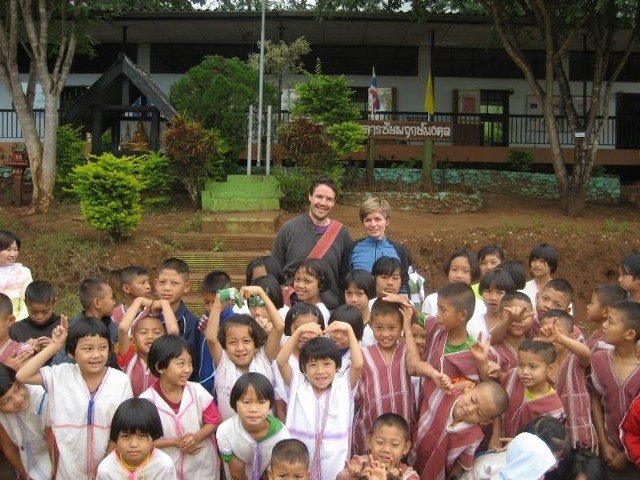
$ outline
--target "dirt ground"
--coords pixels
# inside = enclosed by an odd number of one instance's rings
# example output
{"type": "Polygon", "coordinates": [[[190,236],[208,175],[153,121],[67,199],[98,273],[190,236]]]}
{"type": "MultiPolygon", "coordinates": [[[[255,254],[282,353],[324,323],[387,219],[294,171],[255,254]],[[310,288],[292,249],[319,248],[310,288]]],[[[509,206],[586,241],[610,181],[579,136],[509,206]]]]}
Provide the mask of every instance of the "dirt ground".
{"type": "MultiPolygon", "coordinates": [[[[577,297],[575,302],[577,321],[583,317],[592,289],[599,284],[616,282],[618,261],[623,255],[640,248],[640,210],[637,206],[589,204],[584,217],[574,220],[563,216],[555,202],[482,192],[484,207],[479,212],[450,214],[436,214],[418,211],[406,211],[396,208],[392,212],[389,236],[407,245],[421,274],[428,279],[428,293],[435,290],[447,282],[441,268],[447,255],[456,248],[467,247],[475,251],[487,243],[500,243],[510,258],[526,262],[529,251],[536,243],[549,242],[559,250],[559,268],[554,276],[567,278],[576,289],[577,297]]],[[[153,269],[170,248],[165,238],[173,232],[188,230],[191,224],[196,225],[200,214],[187,204],[175,206],[167,212],[145,212],[142,221],[132,238],[120,244],[113,245],[83,223],[78,206],[70,204],[54,206],[47,215],[25,215],[25,209],[13,208],[5,195],[0,197],[0,228],[14,228],[23,238],[22,262],[37,271],[38,265],[45,261],[30,245],[34,236],[43,237],[63,230],[80,238],[100,242],[106,251],[104,258],[99,259],[101,271],[113,271],[129,264],[141,264],[153,269]]],[[[356,206],[337,204],[333,216],[347,224],[354,239],[363,235],[356,206]]],[[[280,219],[284,221],[295,213],[284,213],[280,219]]]]}

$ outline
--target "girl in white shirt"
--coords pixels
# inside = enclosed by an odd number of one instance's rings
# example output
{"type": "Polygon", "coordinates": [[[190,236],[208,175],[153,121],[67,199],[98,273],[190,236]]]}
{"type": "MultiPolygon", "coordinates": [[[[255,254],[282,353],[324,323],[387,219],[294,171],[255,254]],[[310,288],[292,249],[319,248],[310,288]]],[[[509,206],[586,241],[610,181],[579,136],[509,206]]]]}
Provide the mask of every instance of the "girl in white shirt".
{"type": "Polygon", "coordinates": [[[110,429],[110,440],[117,446],[99,465],[97,473],[97,480],[120,480],[124,478],[132,480],[176,480],[176,470],[172,459],[160,449],[153,446],[153,442],[163,436],[163,426],[157,408],[147,399],[132,398],[124,401],[117,409],[114,414],[110,429]]]}

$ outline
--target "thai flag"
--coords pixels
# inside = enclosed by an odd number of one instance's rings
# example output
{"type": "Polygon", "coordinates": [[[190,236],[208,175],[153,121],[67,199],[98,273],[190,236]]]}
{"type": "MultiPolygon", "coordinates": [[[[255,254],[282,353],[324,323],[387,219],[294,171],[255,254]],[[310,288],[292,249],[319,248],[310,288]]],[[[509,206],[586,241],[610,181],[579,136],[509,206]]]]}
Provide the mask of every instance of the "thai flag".
{"type": "Polygon", "coordinates": [[[375,68],[373,66],[372,71],[372,75],[371,84],[368,91],[369,95],[369,100],[370,110],[372,114],[380,110],[380,102],[378,94],[377,85],[377,80],[375,72],[375,68]]]}

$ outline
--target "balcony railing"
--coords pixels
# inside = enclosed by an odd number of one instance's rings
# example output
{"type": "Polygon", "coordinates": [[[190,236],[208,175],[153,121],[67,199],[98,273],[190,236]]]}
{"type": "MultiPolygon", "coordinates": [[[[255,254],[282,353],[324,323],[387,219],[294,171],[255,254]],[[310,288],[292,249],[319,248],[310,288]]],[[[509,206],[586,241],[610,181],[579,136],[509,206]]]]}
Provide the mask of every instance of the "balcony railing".
{"type": "MultiPolygon", "coordinates": [[[[508,115],[488,114],[470,114],[436,113],[433,117],[433,121],[451,123],[453,132],[452,144],[457,145],[504,146],[548,146],[549,141],[543,116],[512,114],[508,115]]],[[[609,116],[599,140],[599,145],[611,148],[640,149],[640,118],[632,117],[619,117],[609,116]]],[[[373,115],[363,114],[363,118],[384,121],[427,121],[427,114],[423,112],[379,112],[373,115]]],[[[575,144],[575,140],[568,127],[568,123],[566,117],[556,117],[561,145],[568,147],[575,144]]],[[[288,120],[289,112],[284,111],[279,115],[274,115],[274,124],[288,120]]]]}
{"type": "MultiPolygon", "coordinates": [[[[15,111],[11,109],[0,109],[0,141],[8,141],[6,142],[22,140],[23,136],[22,129],[15,111]]],[[[34,110],[34,116],[36,123],[36,128],[41,138],[44,134],[44,125],[45,121],[44,110],[34,110]]]]}
{"type": "MultiPolygon", "coordinates": [[[[543,116],[530,115],[470,114],[436,113],[433,117],[433,121],[451,123],[453,133],[452,144],[457,145],[502,146],[547,146],[549,142],[543,116]]],[[[598,142],[601,146],[611,148],[640,149],[640,118],[632,117],[619,117],[609,116],[598,142]]],[[[0,142],[20,141],[23,137],[21,128],[14,110],[0,110],[0,142]]],[[[423,112],[379,112],[371,116],[363,113],[363,118],[385,121],[427,121],[427,114],[423,112]]],[[[560,144],[569,147],[576,142],[569,129],[566,117],[556,117],[559,127],[560,144]]],[[[44,111],[38,109],[34,114],[37,129],[40,135],[44,135],[44,111]]],[[[272,115],[274,130],[281,123],[289,120],[289,112],[283,111],[272,115]]]]}

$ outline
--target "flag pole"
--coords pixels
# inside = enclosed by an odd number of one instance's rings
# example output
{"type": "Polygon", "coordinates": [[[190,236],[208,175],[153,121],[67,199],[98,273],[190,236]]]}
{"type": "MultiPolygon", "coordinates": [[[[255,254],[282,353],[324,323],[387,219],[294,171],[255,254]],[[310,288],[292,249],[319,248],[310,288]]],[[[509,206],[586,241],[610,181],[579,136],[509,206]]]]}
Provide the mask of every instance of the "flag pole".
{"type": "MultiPolygon", "coordinates": [[[[435,49],[434,45],[435,41],[435,31],[431,29],[430,48],[429,71],[428,73],[426,90],[425,95],[425,109],[427,112],[427,121],[430,122],[434,113],[435,99],[433,74],[432,76],[434,53],[435,49]]],[[[426,139],[423,143],[422,176],[421,181],[421,186],[423,190],[428,189],[431,183],[431,175],[433,159],[433,139],[426,139]]]]}
{"type": "MultiPolygon", "coordinates": [[[[366,182],[370,185],[373,183],[374,178],[375,156],[375,142],[374,138],[370,137],[367,140],[367,157],[365,175],[366,182]]],[[[375,95],[377,95],[377,82],[375,74],[375,67],[372,67],[372,74],[371,85],[369,89],[370,116],[370,120],[374,120],[375,108],[375,100],[373,92],[374,88],[376,89],[375,95]]]]}

